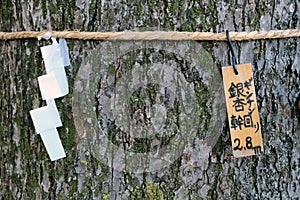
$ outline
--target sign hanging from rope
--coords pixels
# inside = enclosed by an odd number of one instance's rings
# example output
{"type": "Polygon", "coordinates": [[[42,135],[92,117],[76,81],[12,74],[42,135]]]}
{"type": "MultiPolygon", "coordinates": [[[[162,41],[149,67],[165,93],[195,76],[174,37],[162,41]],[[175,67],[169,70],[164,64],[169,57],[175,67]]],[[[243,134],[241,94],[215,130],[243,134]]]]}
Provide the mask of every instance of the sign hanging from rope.
{"type": "Polygon", "coordinates": [[[263,146],[260,122],[257,103],[253,76],[252,67],[251,63],[245,64],[237,65],[237,61],[234,52],[233,46],[231,41],[229,32],[227,32],[228,43],[231,55],[231,60],[232,66],[224,67],[222,69],[224,88],[226,98],[227,112],[231,137],[233,151],[233,155],[236,157],[246,156],[260,154],[263,150],[263,146]]]}

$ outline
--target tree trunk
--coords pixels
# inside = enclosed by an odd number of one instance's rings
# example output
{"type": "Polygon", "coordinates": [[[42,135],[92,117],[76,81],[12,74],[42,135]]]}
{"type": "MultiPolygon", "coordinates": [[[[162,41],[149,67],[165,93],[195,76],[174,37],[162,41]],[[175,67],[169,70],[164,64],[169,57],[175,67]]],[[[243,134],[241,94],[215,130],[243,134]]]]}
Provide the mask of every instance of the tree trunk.
{"type": "MultiPolygon", "coordinates": [[[[300,113],[296,105],[300,95],[299,38],[286,39],[234,42],[235,49],[238,63],[252,63],[265,152],[259,155],[241,158],[233,158],[229,131],[222,89],[221,67],[229,65],[228,47],[225,42],[106,42],[67,40],[70,52],[71,66],[66,68],[71,94],[55,100],[64,126],[58,129],[67,157],[51,163],[40,137],[35,131],[28,111],[45,105],[38,88],[37,77],[43,75],[45,71],[39,47],[49,43],[32,39],[0,41],[1,49],[1,119],[0,123],[1,141],[0,192],[2,199],[219,199],[295,199],[300,196],[300,121],[300,113]],[[126,154],[123,165],[117,166],[118,152],[110,144],[134,153],[147,153],[155,150],[153,142],[143,138],[136,139],[120,127],[124,123],[108,109],[119,109],[129,122],[147,124],[150,106],[158,106],[149,123],[159,124],[160,120],[155,121],[155,117],[160,116],[167,121],[164,125],[170,131],[161,136],[152,135],[160,148],[167,145],[178,135],[184,135],[185,139],[175,144],[176,156],[161,168],[150,160],[145,164],[126,154]],[[144,87],[129,90],[147,71],[133,73],[136,68],[146,70],[168,70],[170,66],[173,74],[177,75],[182,90],[177,94],[188,94],[189,88],[194,87],[191,92],[192,98],[186,98],[185,102],[199,109],[193,117],[197,122],[196,131],[189,119],[178,124],[184,106],[179,99],[171,100],[172,93],[165,92],[161,99],[156,98],[160,85],[150,83],[144,87]],[[89,133],[94,131],[88,117],[93,117],[101,125],[106,122],[106,143],[95,144],[89,133]],[[87,68],[97,75],[91,78],[89,93],[84,90],[80,91],[75,85],[86,86],[82,76],[87,68]],[[124,104],[111,105],[105,99],[110,91],[115,100],[129,94],[124,104]],[[92,101],[90,105],[75,104],[81,100],[92,101]],[[135,172],[137,167],[149,167],[143,171],[135,172]],[[103,144],[106,149],[96,153],[95,148],[101,149],[103,144]],[[93,106],[95,112],[90,115],[89,111],[93,106]],[[194,130],[189,136],[183,134],[194,130]],[[191,128],[182,129],[182,124],[191,128]],[[108,87],[115,86],[114,90],[108,87]]],[[[137,1],[130,0],[114,1],[59,1],[47,2],[38,0],[26,1],[0,1],[0,31],[49,30],[111,31],[146,30],[205,31],[222,32],[226,30],[235,31],[252,31],[278,29],[298,29],[300,22],[299,15],[300,5],[299,1],[216,1],[153,1],[149,0],[137,1]]],[[[168,83],[173,79],[167,74],[162,80],[168,83]]]]}

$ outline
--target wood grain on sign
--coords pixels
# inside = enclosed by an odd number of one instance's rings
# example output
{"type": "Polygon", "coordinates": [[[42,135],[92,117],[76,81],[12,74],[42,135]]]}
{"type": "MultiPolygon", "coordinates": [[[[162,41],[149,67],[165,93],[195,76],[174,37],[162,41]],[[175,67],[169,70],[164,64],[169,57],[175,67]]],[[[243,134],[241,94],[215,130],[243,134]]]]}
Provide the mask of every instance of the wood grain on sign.
{"type": "Polygon", "coordinates": [[[232,66],[222,67],[223,80],[226,100],[227,110],[229,122],[233,152],[234,157],[240,157],[254,155],[261,153],[263,151],[263,147],[259,114],[257,104],[254,82],[253,76],[252,67],[251,63],[245,64],[237,65],[238,75],[235,74],[232,66]]]}

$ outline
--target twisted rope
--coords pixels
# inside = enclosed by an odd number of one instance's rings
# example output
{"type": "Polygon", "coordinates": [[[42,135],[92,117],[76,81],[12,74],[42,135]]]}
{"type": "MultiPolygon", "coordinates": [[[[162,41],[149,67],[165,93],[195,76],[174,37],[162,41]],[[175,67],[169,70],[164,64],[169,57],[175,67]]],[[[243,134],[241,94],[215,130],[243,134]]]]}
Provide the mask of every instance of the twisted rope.
{"type": "MultiPolygon", "coordinates": [[[[180,32],[156,31],[134,32],[91,32],[69,31],[50,31],[52,37],[57,38],[73,39],[86,40],[102,40],[100,41],[109,40],[186,40],[209,41],[227,41],[226,34],[225,32],[220,33],[206,32],[180,32]]],[[[300,37],[300,30],[296,29],[289,30],[277,30],[263,31],[241,32],[230,32],[230,36],[233,41],[253,40],[274,39],[289,38],[293,38],[300,37]]],[[[0,40],[10,40],[23,39],[36,38],[43,35],[49,31],[34,31],[12,32],[0,32],[0,40]]]]}

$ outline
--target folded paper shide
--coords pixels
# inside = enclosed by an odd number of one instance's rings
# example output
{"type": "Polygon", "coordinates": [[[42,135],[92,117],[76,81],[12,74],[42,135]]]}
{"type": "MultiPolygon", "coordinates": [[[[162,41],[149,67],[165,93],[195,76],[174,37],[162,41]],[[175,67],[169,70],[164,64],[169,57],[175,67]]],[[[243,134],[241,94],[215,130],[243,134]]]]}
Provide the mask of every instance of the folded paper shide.
{"type": "MultiPolygon", "coordinates": [[[[58,132],[56,128],[62,126],[62,123],[59,114],[58,110],[55,103],[55,98],[58,98],[64,96],[69,93],[68,86],[68,82],[66,74],[64,67],[70,65],[67,43],[66,43],[65,39],[59,39],[59,44],[55,38],[51,38],[53,43],[47,46],[41,47],[41,51],[45,66],[47,74],[42,76],[38,77],[38,81],[41,94],[43,100],[46,100],[47,105],[43,107],[29,111],[36,131],[40,135],[52,162],[53,161],[66,157],[66,155],[61,141],[58,132]]],[[[51,35],[46,33],[42,38],[46,39],[50,39],[51,35]]]]}

